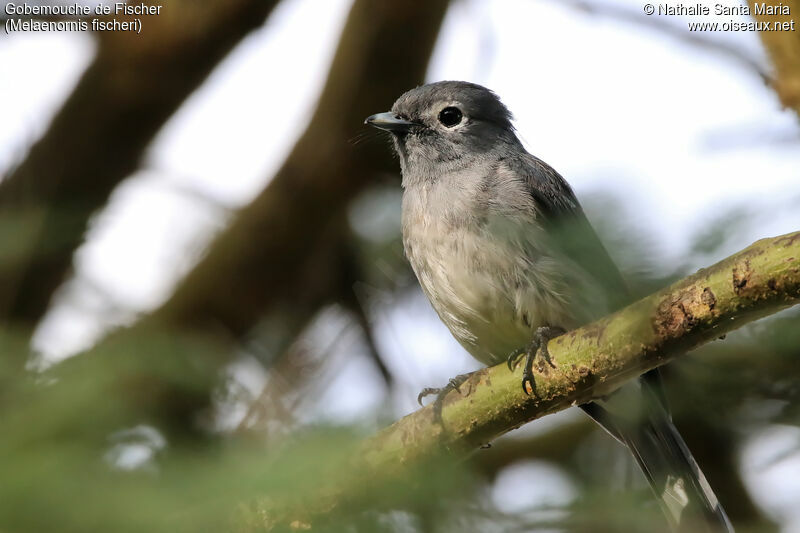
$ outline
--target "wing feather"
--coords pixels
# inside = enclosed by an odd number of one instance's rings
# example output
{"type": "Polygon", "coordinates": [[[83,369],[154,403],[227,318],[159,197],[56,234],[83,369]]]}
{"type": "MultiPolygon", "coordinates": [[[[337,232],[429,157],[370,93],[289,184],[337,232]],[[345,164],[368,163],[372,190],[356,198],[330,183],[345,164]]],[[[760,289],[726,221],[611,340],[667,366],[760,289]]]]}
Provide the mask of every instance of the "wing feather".
{"type": "Polygon", "coordinates": [[[540,223],[544,226],[552,240],[552,245],[592,277],[594,282],[603,287],[611,309],[615,310],[630,302],[630,292],[615,264],[589,222],[574,193],[564,178],[550,166],[536,157],[526,153],[524,157],[507,161],[514,173],[525,178],[527,187],[537,207],[537,215],[541,217],[540,223]]]}

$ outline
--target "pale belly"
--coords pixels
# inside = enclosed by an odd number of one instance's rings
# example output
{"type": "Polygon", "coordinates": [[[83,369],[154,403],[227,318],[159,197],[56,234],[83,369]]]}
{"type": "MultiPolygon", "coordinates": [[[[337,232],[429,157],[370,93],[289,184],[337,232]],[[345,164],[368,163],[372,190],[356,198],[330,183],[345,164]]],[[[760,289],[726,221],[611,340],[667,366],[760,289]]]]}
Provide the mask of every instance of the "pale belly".
{"type": "Polygon", "coordinates": [[[406,252],[423,289],[440,317],[463,347],[484,364],[491,365],[505,360],[510,353],[527,345],[537,327],[550,326],[572,329],[583,320],[574,311],[581,308],[576,296],[580,291],[570,279],[568,267],[538,252],[534,245],[533,230],[510,239],[507,231],[502,237],[489,233],[458,230],[416,232],[405,236],[406,252]]]}

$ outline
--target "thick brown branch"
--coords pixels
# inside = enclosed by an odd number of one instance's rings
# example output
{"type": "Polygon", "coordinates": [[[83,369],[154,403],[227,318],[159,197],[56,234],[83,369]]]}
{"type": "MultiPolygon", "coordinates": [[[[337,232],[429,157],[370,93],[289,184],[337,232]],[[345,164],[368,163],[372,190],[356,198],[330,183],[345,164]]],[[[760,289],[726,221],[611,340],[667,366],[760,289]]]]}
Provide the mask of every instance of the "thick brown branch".
{"type": "Polygon", "coordinates": [[[164,6],[160,15],[147,17],[140,35],[123,32],[104,32],[100,34],[98,54],[42,138],[33,146],[25,161],[0,183],[0,208],[7,217],[2,223],[27,227],[18,254],[0,265],[0,320],[31,326],[44,314],[54,290],[61,284],[70,268],[72,253],[80,245],[90,215],[104,205],[113,188],[136,168],[146,147],[160,127],[224,56],[251,30],[261,25],[278,0],[217,0],[209,2],[178,0],[164,6]]]}
{"type": "Polygon", "coordinates": [[[362,0],[353,5],[317,109],[308,119],[308,128],[270,184],[254,202],[242,211],[232,225],[216,242],[206,257],[186,279],[152,320],[184,326],[212,323],[220,325],[238,336],[248,331],[263,314],[280,304],[282,314],[299,308],[305,317],[338,294],[330,287],[338,287],[344,274],[342,270],[344,242],[347,234],[343,211],[350,201],[382,172],[396,174],[383,142],[354,146],[348,140],[364,130],[363,121],[366,116],[389,107],[400,92],[423,82],[426,66],[448,4],[446,0],[423,2],[377,2],[362,0]]]}

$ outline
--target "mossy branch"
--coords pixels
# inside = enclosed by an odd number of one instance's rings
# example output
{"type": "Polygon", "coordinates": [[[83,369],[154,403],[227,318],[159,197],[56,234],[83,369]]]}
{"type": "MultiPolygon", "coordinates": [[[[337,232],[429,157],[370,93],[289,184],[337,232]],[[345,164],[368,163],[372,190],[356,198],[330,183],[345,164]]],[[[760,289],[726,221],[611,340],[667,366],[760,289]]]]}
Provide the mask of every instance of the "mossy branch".
{"type": "Polygon", "coordinates": [[[775,238],[761,240],[733,256],[700,271],[611,315],[552,340],[549,349],[555,367],[536,377],[535,393],[527,397],[521,390],[521,367],[512,372],[503,364],[477,371],[459,389],[445,396],[440,421],[436,420],[432,406],[427,406],[403,418],[362,443],[347,466],[349,483],[336,489],[325,488],[326,496],[313,505],[318,511],[306,508],[293,515],[293,519],[312,520],[315,514],[331,509],[364,489],[363,480],[377,481],[398,475],[446,451],[459,453],[474,449],[532,420],[606,394],[627,380],[665,363],[677,356],[719,337],[751,321],[777,312],[800,302],[800,231],[775,238]]]}

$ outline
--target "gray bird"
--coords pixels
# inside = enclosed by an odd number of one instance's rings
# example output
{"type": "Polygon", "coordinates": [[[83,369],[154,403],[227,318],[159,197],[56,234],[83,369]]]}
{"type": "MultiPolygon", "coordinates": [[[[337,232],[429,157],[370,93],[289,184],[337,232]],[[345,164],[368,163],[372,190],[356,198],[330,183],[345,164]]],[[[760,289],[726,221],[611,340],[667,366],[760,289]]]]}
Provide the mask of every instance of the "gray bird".
{"type": "MultiPolygon", "coordinates": [[[[604,315],[627,302],[629,293],[618,271],[593,230],[570,186],[555,170],[525,150],[515,133],[510,112],[492,91],[470,82],[446,81],[420,86],[401,95],[389,112],[370,116],[365,123],[390,132],[402,169],[402,227],[405,252],[423,290],[439,316],[462,346],[482,363],[492,365],[507,361],[510,368],[524,353],[523,391],[533,390],[533,365],[551,364],[546,344],[550,339],[604,315]]],[[[629,448],[657,497],[674,530],[733,531],[729,520],[671,420],[657,370],[599,401],[580,407],[613,436],[629,448]]],[[[422,394],[440,392],[444,389],[425,389],[422,394]]],[[[464,380],[460,375],[445,390],[464,380]]]]}

